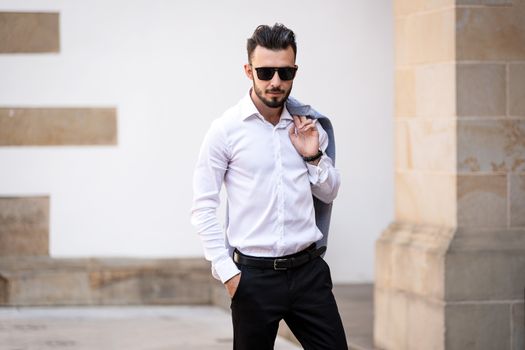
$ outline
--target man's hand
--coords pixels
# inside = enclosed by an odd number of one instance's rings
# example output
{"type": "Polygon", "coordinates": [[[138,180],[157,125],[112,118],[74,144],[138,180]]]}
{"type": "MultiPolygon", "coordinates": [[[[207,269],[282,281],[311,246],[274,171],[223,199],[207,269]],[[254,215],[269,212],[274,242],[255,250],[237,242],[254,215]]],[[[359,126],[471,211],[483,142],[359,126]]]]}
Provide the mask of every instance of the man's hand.
{"type": "Polygon", "coordinates": [[[315,155],[319,149],[319,134],[316,125],[317,120],[307,118],[304,116],[298,116],[294,115],[293,118],[294,125],[289,129],[290,140],[295,148],[301,156],[306,157],[315,155]]]}
{"type": "Polygon", "coordinates": [[[237,290],[239,283],[241,275],[241,273],[239,273],[231,278],[227,281],[224,284],[227,290],[230,297],[231,298],[233,298],[237,290]]]}

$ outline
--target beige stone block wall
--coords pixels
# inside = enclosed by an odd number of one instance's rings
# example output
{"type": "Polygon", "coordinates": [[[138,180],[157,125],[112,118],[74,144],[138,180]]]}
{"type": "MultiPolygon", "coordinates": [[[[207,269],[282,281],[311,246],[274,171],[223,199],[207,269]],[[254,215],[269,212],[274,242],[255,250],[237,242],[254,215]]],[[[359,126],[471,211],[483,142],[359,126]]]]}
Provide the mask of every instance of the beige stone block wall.
{"type": "Polygon", "coordinates": [[[396,119],[395,124],[396,135],[395,139],[396,143],[396,168],[399,170],[413,170],[437,172],[446,172],[451,173],[455,171],[456,167],[456,124],[455,120],[449,118],[445,119],[414,118],[410,119],[396,119]]]}
{"type": "Polygon", "coordinates": [[[418,224],[424,224],[442,226],[455,226],[457,221],[456,192],[456,177],[452,174],[435,172],[435,173],[411,171],[407,172],[401,171],[396,171],[395,178],[395,216],[397,221],[418,224]]]}
{"type": "Polygon", "coordinates": [[[512,6],[497,6],[457,7],[456,12],[456,59],[460,61],[490,61],[513,60],[525,60],[525,19],[525,2],[521,0],[512,1],[512,6]]]}
{"type": "Polygon", "coordinates": [[[0,12],[0,53],[50,53],[59,52],[60,44],[59,17],[59,13],[17,12],[0,12]]]}
{"type": "Polygon", "coordinates": [[[457,125],[458,131],[457,139],[458,145],[458,171],[467,173],[480,172],[500,173],[519,172],[525,172],[525,119],[501,118],[496,119],[485,119],[459,120],[457,125]]]}
{"type": "Polygon", "coordinates": [[[517,1],[515,0],[458,0],[455,2],[459,5],[477,5],[498,6],[508,6],[513,4],[513,1],[517,1]]]}
{"type": "Polygon", "coordinates": [[[455,11],[453,7],[450,7],[433,11],[412,13],[405,16],[400,16],[395,19],[395,28],[396,64],[398,67],[412,64],[453,61],[455,57],[455,43],[449,39],[453,38],[454,31],[455,11]]]}
{"type": "Polygon", "coordinates": [[[0,146],[42,146],[65,145],[117,145],[117,112],[115,108],[0,108],[0,146]]]}
{"type": "Polygon", "coordinates": [[[395,170],[407,170],[413,168],[411,151],[412,147],[410,143],[409,130],[409,123],[407,119],[402,120],[396,120],[394,123],[394,129],[395,151],[395,170]]]}
{"type": "Polygon", "coordinates": [[[511,64],[508,65],[509,88],[508,87],[509,97],[509,116],[516,116],[525,117],[525,62],[521,63],[511,64]]]}
{"type": "Polygon", "coordinates": [[[395,17],[400,17],[410,15],[421,12],[426,12],[438,10],[451,7],[455,4],[455,0],[396,0],[394,9],[394,13],[395,17]]]}
{"type": "Polygon", "coordinates": [[[525,280],[525,71],[525,0],[499,0],[417,1],[400,0],[395,2],[396,68],[395,122],[396,156],[396,222],[386,229],[376,243],[375,342],[379,349],[523,349],[525,329],[523,316],[525,280]],[[393,326],[399,334],[388,328],[400,321],[408,324],[393,326]]]}
{"type": "Polygon", "coordinates": [[[525,119],[503,118],[496,119],[479,119],[459,120],[457,125],[458,159],[458,171],[467,173],[484,172],[496,173],[525,172],[525,119]]]}
{"type": "Polygon", "coordinates": [[[395,115],[398,117],[411,117],[416,115],[416,105],[415,101],[416,95],[415,70],[411,68],[406,68],[402,69],[396,69],[395,74],[395,115]]]}
{"type": "Polygon", "coordinates": [[[461,228],[455,233],[446,257],[445,270],[446,301],[455,302],[479,301],[488,302],[506,302],[523,300],[525,281],[525,257],[523,253],[525,245],[525,229],[515,230],[509,230],[505,228],[493,229],[461,228]]]}
{"type": "Polygon", "coordinates": [[[70,271],[66,272],[60,271],[45,271],[38,273],[26,273],[22,276],[10,279],[8,292],[10,305],[82,305],[91,304],[91,291],[89,287],[89,280],[87,274],[83,271],[70,271]]]}
{"type": "Polygon", "coordinates": [[[511,227],[520,227],[525,228],[525,174],[510,174],[510,185],[509,189],[510,193],[510,203],[509,207],[510,213],[510,217],[509,219],[511,227]]]}
{"type": "Polygon", "coordinates": [[[462,226],[486,228],[506,227],[508,219],[507,205],[508,201],[507,184],[507,177],[505,174],[499,175],[459,175],[457,181],[457,205],[458,213],[457,222],[458,226],[462,226]]]}
{"type": "Polygon", "coordinates": [[[520,192],[519,177],[525,170],[525,120],[514,117],[522,116],[522,92],[525,85],[525,72],[522,68],[525,57],[525,4],[524,0],[512,1],[473,1],[463,0],[458,2],[456,47],[458,63],[457,73],[458,79],[458,116],[488,117],[490,118],[470,118],[458,121],[458,170],[462,173],[471,173],[479,176],[467,178],[461,175],[458,179],[458,220],[463,226],[492,227],[521,227],[521,209],[524,205],[525,198],[520,192]],[[469,189],[470,195],[465,194],[465,189],[469,189]]]}
{"type": "Polygon", "coordinates": [[[512,316],[511,321],[511,350],[520,350],[525,348],[525,303],[521,302],[512,304],[511,309],[512,316]]]}
{"type": "Polygon", "coordinates": [[[523,306],[525,255],[522,250],[525,245],[525,230],[510,231],[504,228],[492,230],[472,228],[464,229],[444,228],[440,229],[434,226],[421,226],[392,224],[376,243],[376,278],[374,338],[379,349],[500,349],[493,344],[523,343],[522,311],[515,309],[523,306]],[[470,307],[458,311],[457,305],[470,307]],[[398,335],[392,332],[406,332],[398,335]],[[397,322],[407,322],[403,326],[397,322]],[[479,345],[478,338],[484,343],[479,345]],[[485,341],[488,334],[490,341],[485,341]]]}
{"type": "Polygon", "coordinates": [[[403,293],[399,293],[391,289],[385,289],[376,286],[374,289],[374,316],[375,320],[385,320],[385,322],[374,322],[374,332],[375,346],[380,349],[408,349],[408,340],[407,336],[408,332],[407,307],[407,295],[403,293]]]}
{"type": "Polygon", "coordinates": [[[377,349],[430,350],[444,350],[445,338],[444,328],[445,320],[444,308],[439,301],[432,301],[416,296],[391,290],[376,287],[374,291],[375,308],[374,313],[375,318],[380,318],[387,319],[389,322],[374,324],[374,333],[376,341],[375,345],[377,349]]]}
{"type": "Polygon", "coordinates": [[[407,349],[412,350],[444,350],[445,338],[445,332],[442,331],[445,327],[445,315],[442,302],[428,298],[412,297],[408,300],[407,322],[409,331],[407,337],[407,349]]]}
{"type": "Polygon", "coordinates": [[[8,298],[8,283],[7,279],[1,276],[0,277],[0,305],[4,305],[7,302],[8,298]]]}
{"type": "Polygon", "coordinates": [[[456,97],[454,88],[456,69],[453,59],[455,54],[455,42],[449,40],[453,35],[453,26],[455,15],[454,2],[447,0],[423,1],[402,1],[396,2],[395,10],[396,64],[396,119],[395,123],[396,135],[396,218],[398,222],[419,224],[452,225],[456,224],[456,184],[453,175],[456,163],[456,127],[454,118],[456,110],[456,97]]]}
{"type": "Polygon", "coordinates": [[[471,64],[459,63],[456,67],[456,75],[457,79],[456,83],[457,99],[457,116],[502,116],[506,115],[506,64],[487,64],[483,63],[471,64]]]}
{"type": "Polygon", "coordinates": [[[445,308],[446,312],[445,318],[447,334],[444,347],[448,350],[459,350],[472,349],[481,350],[510,349],[511,322],[509,317],[510,311],[510,305],[497,303],[491,304],[484,303],[472,304],[458,304],[448,303],[445,308]]]}
{"type": "Polygon", "coordinates": [[[438,63],[432,64],[405,66],[396,70],[395,98],[396,104],[396,117],[422,117],[447,118],[454,117],[456,113],[456,97],[454,89],[449,88],[455,84],[456,66],[452,63],[438,63]]]}
{"type": "Polygon", "coordinates": [[[419,226],[407,224],[403,225],[394,223],[387,229],[376,243],[376,286],[387,289],[393,289],[413,295],[427,296],[437,300],[444,298],[445,293],[444,286],[444,272],[445,262],[444,258],[454,233],[453,229],[428,225],[424,226],[419,226]]]}
{"type": "Polygon", "coordinates": [[[0,197],[0,256],[18,256],[49,255],[49,197],[0,197]]]}
{"type": "Polygon", "coordinates": [[[525,113],[524,103],[525,67],[525,0],[507,1],[475,1],[463,0],[458,2],[457,15],[457,35],[456,39],[458,91],[458,163],[458,221],[460,225],[483,228],[524,228],[523,218],[525,201],[520,179],[525,172],[525,121],[522,117],[525,113]],[[477,177],[464,177],[468,173],[477,177]],[[467,188],[470,194],[464,193],[467,188]]]}
{"type": "Polygon", "coordinates": [[[182,274],[180,270],[169,271],[166,267],[158,270],[146,270],[129,268],[120,270],[107,270],[103,272],[104,278],[103,283],[93,283],[95,276],[102,272],[90,272],[90,278],[95,299],[96,304],[110,304],[114,305],[123,304],[190,304],[207,303],[211,297],[210,280],[208,276],[193,272],[196,276],[190,276],[191,269],[182,274]]]}
{"type": "Polygon", "coordinates": [[[93,259],[55,259],[47,257],[6,258],[0,256],[0,282],[5,281],[4,285],[0,284],[0,299],[3,305],[15,306],[46,305],[107,305],[148,304],[207,304],[211,302],[211,293],[212,279],[209,273],[209,264],[202,259],[133,259],[115,258],[93,259]]]}
{"type": "Polygon", "coordinates": [[[421,117],[444,118],[454,118],[456,115],[456,98],[455,91],[452,87],[456,84],[456,65],[452,62],[446,63],[427,64],[415,66],[416,84],[416,96],[415,100],[416,106],[416,116],[421,117]]]}

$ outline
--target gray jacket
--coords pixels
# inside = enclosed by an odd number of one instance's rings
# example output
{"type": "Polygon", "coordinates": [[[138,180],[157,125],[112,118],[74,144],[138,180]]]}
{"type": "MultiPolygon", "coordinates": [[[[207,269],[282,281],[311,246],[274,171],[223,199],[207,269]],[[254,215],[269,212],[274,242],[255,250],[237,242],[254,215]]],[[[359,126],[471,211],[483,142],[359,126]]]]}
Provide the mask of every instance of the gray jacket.
{"type": "MultiPolygon", "coordinates": [[[[329,119],[315,110],[310,106],[304,104],[292,97],[288,97],[286,104],[288,111],[293,115],[301,115],[316,119],[327,133],[329,141],[326,151],[326,153],[332,160],[335,166],[335,158],[336,154],[335,149],[335,140],[333,127],[329,119]]],[[[323,238],[317,242],[317,247],[327,246],[328,237],[331,217],[332,203],[327,204],[314,197],[313,196],[316,223],[318,228],[323,234],[323,238]]]]}

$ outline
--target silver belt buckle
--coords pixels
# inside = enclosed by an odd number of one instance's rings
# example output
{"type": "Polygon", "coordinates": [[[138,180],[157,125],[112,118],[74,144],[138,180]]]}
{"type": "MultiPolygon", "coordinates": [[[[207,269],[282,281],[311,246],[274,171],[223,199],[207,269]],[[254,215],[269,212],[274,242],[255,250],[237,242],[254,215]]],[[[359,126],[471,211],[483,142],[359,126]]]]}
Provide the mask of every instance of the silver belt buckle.
{"type": "Polygon", "coordinates": [[[278,267],[278,262],[286,262],[287,259],[274,259],[274,263],[273,264],[274,270],[279,271],[287,270],[289,268],[285,267],[278,267]]]}

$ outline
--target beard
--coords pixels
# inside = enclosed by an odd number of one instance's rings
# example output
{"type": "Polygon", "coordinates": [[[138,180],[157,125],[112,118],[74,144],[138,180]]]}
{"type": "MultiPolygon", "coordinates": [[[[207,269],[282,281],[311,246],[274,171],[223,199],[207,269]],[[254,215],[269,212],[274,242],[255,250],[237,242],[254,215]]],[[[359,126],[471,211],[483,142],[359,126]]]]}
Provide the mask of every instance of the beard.
{"type": "Polygon", "coordinates": [[[280,89],[273,89],[267,90],[265,91],[269,93],[272,92],[279,92],[284,94],[280,97],[276,97],[266,98],[263,93],[263,91],[256,86],[254,81],[253,88],[255,92],[255,93],[258,97],[267,107],[272,108],[279,108],[283,106],[287,99],[291,91],[291,86],[288,91],[280,89]]]}

